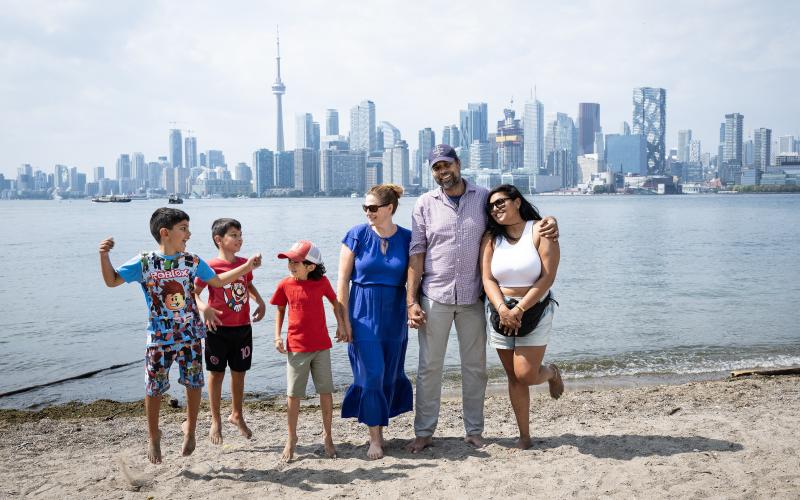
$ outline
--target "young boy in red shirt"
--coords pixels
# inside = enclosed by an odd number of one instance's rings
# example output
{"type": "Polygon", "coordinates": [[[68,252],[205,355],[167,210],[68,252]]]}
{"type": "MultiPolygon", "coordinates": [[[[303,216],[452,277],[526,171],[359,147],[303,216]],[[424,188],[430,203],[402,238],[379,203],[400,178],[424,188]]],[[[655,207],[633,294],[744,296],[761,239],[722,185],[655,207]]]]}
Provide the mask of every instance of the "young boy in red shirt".
{"type": "MultiPolygon", "coordinates": [[[[220,411],[221,393],[227,365],[231,369],[231,392],[232,406],[228,421],[236,426],[245,438],[249,439],[253,436],[244,418],[242,408],[245,375],[251,366],[253,344],[249,300],[253,300],[258,304],[251,320],[258,323],[265,315],[265,303],[253,284],[253,273],[249,272],[221,288],[209,288],[208,305],[199,300],[198,305],[206,312],[208,331],[205,342],[205,359],[209,377],[208,389],[212,420],[209,435],[212,444],[221,445],[223,441],[220,411]]],[[[208,265],[217,273],[223,273],[240,265],[246,260],[236,255],[241,249],[243,242],[241,225],[236,219],[222,218],[214,221],[212,225],[212,238],[218,250],[218,257],[208,261],[208,265]]],[[[194,291],[198,297],[207,284],[198,277],[194,291]]]]}
{"type": "Polygon", "coordinates": [[[337,297],[328,279],[324,276],[325,270],[320,250],[309,241],[299,241],[290,250],[277,255],[281,259],[288,259],[288,268],[291,275],[280,282],[269,303],[278,306],[275,333],[275,346],[278,351],[287,355],[287,384],[288,436],[283,455],[285,461],[292,460],[297,441],[296,431],[301,399],[305,397],[305,390],[310,372],[319,397],[323,420],[325,454],[332,459],[336,456],[331,432],[332,418],[332,399],[333,385],[330,354],[332,344],[327,330],[323,300],[327,298],[333,306],[337,325],[343,324],[340,312],[337,307],[337,297]],[[285,347],[281,334],[287,303],[289,307],[289,323],[285,347]]]}

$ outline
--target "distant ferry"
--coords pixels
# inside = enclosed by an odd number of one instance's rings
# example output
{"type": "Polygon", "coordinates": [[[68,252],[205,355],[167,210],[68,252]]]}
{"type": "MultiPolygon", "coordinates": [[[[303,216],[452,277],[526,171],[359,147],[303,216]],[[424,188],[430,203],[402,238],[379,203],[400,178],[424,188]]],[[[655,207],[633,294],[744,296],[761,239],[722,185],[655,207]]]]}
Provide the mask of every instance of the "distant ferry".
{"type": "Polygon", "coordinates": [[[99,196],[92,198],[91,202],[104,203],[124,203],[131,202],[131,198],[127,196],[121,195],[102,195],[104,196],[99,196]]]}
{"type": "Polygon", "coordinates": [[[171,204],[181,204],[185,201],[177,195],[170,195],[168,199],[168,203],[171,204]]]}

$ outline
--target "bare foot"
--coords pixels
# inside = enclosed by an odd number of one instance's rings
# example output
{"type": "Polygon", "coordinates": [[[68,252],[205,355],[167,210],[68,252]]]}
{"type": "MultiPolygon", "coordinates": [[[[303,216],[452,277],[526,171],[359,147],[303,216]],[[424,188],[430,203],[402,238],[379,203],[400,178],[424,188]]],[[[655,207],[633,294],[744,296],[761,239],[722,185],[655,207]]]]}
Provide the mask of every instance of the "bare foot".
{"type": "Polygon", "coordinates": [[[474,435],[469,435],[464,438],[464,442],[473,446],[479,448],[483,447],[484,443],[480,434],[476,434],[474,435]]]}
{"type": "Polygon", "coordinates": [[[252,439],[252,432],[247,425],[242,415],[238,415],[236,418],[233,414],[228,417],[228,421],[236,426],[241,434],[243,436],[247,439],[252,439]]]}
{"type": "Polygon", "coordinates": [[[156,464],[162,464],[162,457],[160,445],[161,435],[161,431],[159,430],[156,438],[148,438],[148,458],[151,463],[156,464]]]}
{"type": "Polygon", "coordinates": [[[557,399],[560,398],[564,391],[564,385],[559,368],[554,364],[550,364],[549,368],[554,371],[554,377],[548,381],[550,394],[553,399],[557,399]]]}
{"type": "Polygon", "coordinates": [[[182,456],[188,456],[192,454],[195,448],[196,444],[195,433],[194,429],[189,429],[188,421],[184,421],[182,425],[182,429],[184,433],[184,438],[182,448],[182,456]]]}
{"type": "Polygon", "coordinates": [[[283,451],[282,458],[283,461],[287,462],[292,461],[297,441],[297,437],[295,436],[287,439],[285,447],[283,451]]]}
{"type": "Polygon", "coordinates": [[[432,445],[432,437],[416,437],[413,441],[406,445],[406,451],[413,453],[418,453],[422,451],[426,448],[432,445]]]}
{"type": "Polygon", "coordinates": [[[326,437],[324,441],[324,447],[325,453],[328,458],[337,458],[335,447],[333,441],[330,437],[326,437]]]}
{"type": "Polygon", "coordinates": [[[223,439],[221,431],[221,425],[219,421],[212,419],[209,433],[209,437],[212,444],[219,445],[223,444],[223,439]]]}
{"type": "Polygon", "coordinates": [[[367,453],[368,458],[374,460],[378,459],[383,458],[384,454],[383,455],[382,442],[378,441],[373,442],[371,439],[367,453]]]}
{"type": "Polygon", "coordinates": [[[532,442],[530,437],[528,436],[519,436],[521,437],[517,440],[516,447],[517,448],[522,450],[526,450],[532,446],[532,442]]]}

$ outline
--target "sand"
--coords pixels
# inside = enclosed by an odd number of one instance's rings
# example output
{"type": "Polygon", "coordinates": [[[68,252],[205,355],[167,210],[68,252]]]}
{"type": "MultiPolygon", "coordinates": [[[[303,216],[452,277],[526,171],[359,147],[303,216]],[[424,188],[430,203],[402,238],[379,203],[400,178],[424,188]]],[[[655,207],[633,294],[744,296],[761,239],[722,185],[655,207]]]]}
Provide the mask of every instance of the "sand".
{"type": "Polygon", "coordinates": [[[538,392],[532,398],[534,448],[525,451],[515,450],[516,427],[506,395],[497,392],[486,400],[486,445],[478,450],[462,442],[461,402],[455,397],[444,401],[434,446],[415,456],[402,448],[413,437],[411,413],[394,419],[386,432],[388,446],[383,460],[366,460],[366,428],[350,420],[334,419],[334,432],[339,458],[327,460],[322,453],[319,411],[307,403],[300,416],[299,443],[295,461],[286,464],[279,461],[285,438],[285,415],[280,404],[250,403],[246,415],[256,437],[251,442],[239,436],[233,426],[225,424],[223,446],[212,445],[207,438],[209,423],[207,410],[201,410],[197,450],[191,457],[180,457],[182,415],[174,410],[162,416],[164,465],[150,465],[146,459],[145,421],[132,404],[101,403],[88,407],[73,404],[67,411],[31,414],[0,412],[0,498],[32,497],[51,498],[263,498],[267,497],[434,498],[604,498],[800,498],[800,376],[762,377],[592,391],[569,391],[557,402],[538,392]]]}

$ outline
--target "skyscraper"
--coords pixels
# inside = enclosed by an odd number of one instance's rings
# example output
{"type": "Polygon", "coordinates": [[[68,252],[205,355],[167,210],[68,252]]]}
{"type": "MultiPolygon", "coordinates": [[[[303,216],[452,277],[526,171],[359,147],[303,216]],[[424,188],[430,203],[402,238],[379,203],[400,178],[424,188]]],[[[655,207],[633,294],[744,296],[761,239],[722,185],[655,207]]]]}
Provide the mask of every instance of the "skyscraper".
{"type": "Polygon", "coordinates": [[[178,129],[171,129],[169,136],[169,151],[170,165],[175,168],[182,167],[183,163],[182,159],[183,143],[181,131],[178,129]]]}
{"type": "Polygon", "coordinates": [[[276,97],[277,124],[276,128],[277,132],[276,143],[276,151],[280,153],[284,151],[284,138],[283,127],[282,104],[282,95],[285,94],[286,88],[281,79],[280,66],[280,49],[279,34],[277,37],[276,79],[272,86],[272,92],[276,97]]]}
{"type": "Polygon", "coordinates": [[[225,168],[226,164],[223,152],[220,150],[209,150],[207,154],[208,164],[208,168],[212,169],[220,167],[225,168]]]}
{"type": "Polygon", "coordinates": [[[377,149],[376,131],[375,104],[371,101],[365,99],[351,109],[350,151],[363,151],[369,154],[377,149]]]}
{"type": "Polygon", "coordinates": [[[468,147],[475,141],[485,144],[488,140],[488,107],[486,103],[468,103],[467,110],[460,110],[460,146],[468,147]]]}
{"type": "Polygon", "coordinates": [[[734,163],[741,166],[743,162],[743,115],[739,113],[731,113],[725,115],[724,131],[723,154],[722,162],[734,163]]]}
{"type": "Polygon", "coordinates": [[[409,164],[409,151],[406,141],[400,140],[392,147],[388,147],[384,150],[383,157],[383,182],[394,183],[406,188],[410,185],[409,164]]]}
{"type": "Polygon", "coordinates": [[[501,171],[506,172],[518,169],[523,167],[523,128],[521,120],[515,118],[515,111],[512,109],[503,109],[504,119],[497,122],[496,145],[497,143],[497,166],[501,171]]]}
{"type": "Polygon", "coordinates": [[[185,156],[185,167],[190,169],[198,166],[197,146],[197,142],[196,137],[190,136],[185,138],[184,144],[185,156]]]}
{"type": "Polygon", "coordinates": [[[298,113],[296,116],[296,124],[295,141],[296,149],[302,149],[304,148],[313,149],[313,116],[309,113],[298,113]]]}
{"type": "Polygon", "coordinates": [[[385,121],[381,121],[378,130],[381,132],[383,140],[383,148],[385,149],[393,147],[398,142],[402,139],[399,129],[389,122],[385,121]]]}
{"type": "Polygon", "coordinates": [[[689,162],[690,150],[690,144],[692,140],[692,131],[689,129],[685,130],[678,130],[678,155],[679,161],[684,163],[689,162]]]}
{"type": "Polygon", "coordinates": [[[309,148],[299,148],[294,151],[294,188],[300,191],[305,195],[313,195],[320,191],[319,153],[309,148]]]}
{"type": "Polygon", "coordinates": [[[633,122],[632,133],[644,135],[647,142],[647,162],[649,175],[665,175],[666,162],[665,157],[666,107],[666,90],[662,88],[641,87],[633,89],[633,122]]]}
{"type": "Polygon", "coordinates": [[[524,150],[523,148],[523,165],[525,169],[538,173],[538,169],[544,167],[544,111],[542,103],[536,99],[526,102],[523,118],[524,150]]]}
{"type": "Polygon", "coordinates": [[[339,120],[338,111],[335,109],[327,109],[325,117],[326,133],[325,135],[330,136],[339,134],[339,120]]]}
{"type": "Polygon", "coordinates": [[[754,148],[754,158],[753,167],[757,170],[765,171],[770,164],[771,156],[771,146],[772,130],[767,128],[759,128],[754,130],[753,134],[754,148]]]}
{"type": "Polygon", "coordinates": [[[116,178],[118,181],[122,179],[131,179],[131,166],[130,155],[126,154],[121,154],[116,162],[116,178]]]}
{"type": "Polygon", "coordinates": [[[253,169],[255,176],[254,191],[258,197],[263,196],[266,190],[273,188],[275,184],[275,165],[273,152],[268,149],[259,149],[253,153],[253,169]]]}
{"type": "Polygon", "coordinates": [[[147,187],[147,166],[144,155],[139,152],[134,152],[132,156],[132,178],[135,179],[135,187],[147,187]]]}
{"type": "Polygon", "coordinates": [[[430,152],[436,144],[435,135],[434,131],[430,128],[425,128],[419,131],[418,138],[419,140],[417,153],[419,158],[418,163],[422,171],[427,168],[427,159],[430,152]]]}
{"type": "Polygon", "coordinates": [[[597,103],[579,103],[578,118],[578,155],[582,155],[596,153],[594,145],[596,134],[600,128],[600,105],[597,103]]]}

